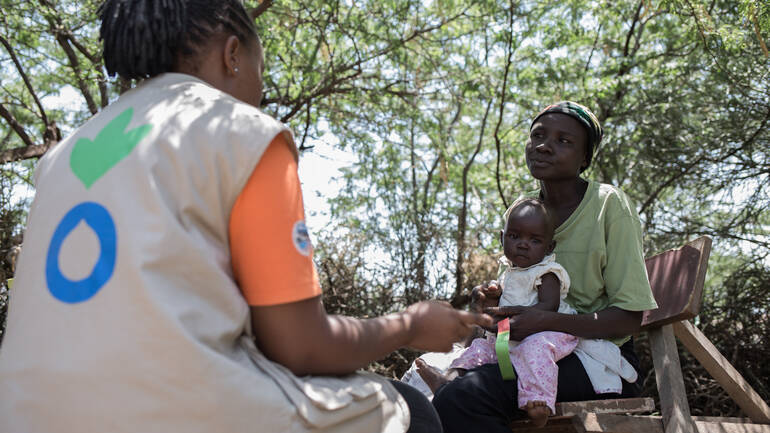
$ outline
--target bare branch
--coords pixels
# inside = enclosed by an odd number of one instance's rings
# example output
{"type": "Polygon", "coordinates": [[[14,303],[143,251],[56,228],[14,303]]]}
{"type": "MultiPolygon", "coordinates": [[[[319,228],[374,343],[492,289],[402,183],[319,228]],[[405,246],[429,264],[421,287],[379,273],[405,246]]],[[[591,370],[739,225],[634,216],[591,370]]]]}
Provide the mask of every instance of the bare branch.
{"type": "MultiPolygon", "coordinates": [[[[635,51],[632,53],[630,49],[630,44],[635,32],[636,26],[639,22],[644,5],[644,0],[641,0],[637,8],[629,29],[627,33],[623,51],[623,59],[615,77],[620,78],[632,70],[632,63],[631,58],[637,52],[635,51]]],[[[618,87],[614,95],[614,102],[607,104],[607,106],[602,108],[603,118],[599,120],[601,121],[612,116],[616,108],[625,95],[628,90],[624,87],[618,87]]],[[[641,39],[641,31],[637,38],[641,39]]]]}
{"type": "Polygon", "coordinates": [[[751,16],[755,33],[763,51],[766,58],[770,57],[770,53],[766,44],[765,43],[763,38],[761,34],[758,22],[756,15],[756,10],[752,8],[752,12],[751,16]]]}
{"type": "Polygon", "coordinates": [[[456,287],[452,296],[450,302],[455,308],[459,307],[464,301],[461,296],[465,280],[465,273],[463,268],[466,243],[467,215],[468,175],[471,167],[482,146],[489,113],[494,99],[490,98],[487,104],[485,112],[482,121],[477,144],[473,154],[463,167],[462,180],[462,204],[458,218],[458,225],[457,254],[455,272],[456,287]]]}
{"type": "MultiPolygon", "coordinates": [[[[88,59],[96,65],[100,64],[98,57],[94,56],[83,46],[76,41],[71,31],[64,24],[61,18],[57,13],[56,9],[56,5],[47,0],[39,0],[39,4],[48,9],[47,13],[42,13],[49,25],[49,30],[64,51],[68,59],[71,70],[72,69],[77,82],[77,86],[86,101],[89,111],[93,114],[98,113],[98,107],[86,82],[83,78],[83,74],[77,54],[73,48],[73,44],[88,59]]],[[[107,96],[106,87],[103,89],[100,85],[100,91],[102,98],[102,107],[107,105],[107,96]]]]}
{"type": "MultiPolygon", "coordinates": [[[[360,75],[361,71],[359,70],[349,75],[331,79],[331,80],[322,87],[314,91],[304,98],[297,101],[288,113],[281,117],[281,122],[287,122],[306,105],[311,103],[309,102],[318,97],[330,95],[336,93],[340,93],[338,88],[335,92],[335,87],[360,75]]],[[[331,75],[333,78],[336,74],[332,73],[331,75]]]]}
{"type": "Polygon", "coordinates": [[[101,55],[95,55],[89,51],[86,47],[79,42],[71,31],[67,31],[65,35],[71,44],[93,64],[98,76],[98,86],[100,94],[100,104],[102,108],[106,107],[109,102],[109,95],[107,85],[107,80],[102,70],[103,64],[101,55]]]}
{"type": "Polygon", "coordinates": [[[77,83],[78,87],[85,99],[90,112],[95,115],[98,111],[98,107],[88,86],[82,76],[83,73],[80,67],[80,63],[74,50],[67,37],[62,33],[57,33],[56,29],[51,29],[56,36],[57,41],[64,51],[69,61],[71,69],[73,70],[77,83]]]}
{"type": "Polygon", "coordinates": [[[11,57],[11,58],[31,95],[39,109],[41,118],[46,125],[49,123],[47,116],[41,102],[38,97],[29,79],[29,78],[9,42],[4,37],[0,35],[0,42],[6,49],[11,57]]]}
{"type": "Polygon", "coordinates": [[[301,151],[311,149],[315,146],[305,146],[306,141],[310,127],[311,119],[311,105],[309,101],[306,106],[305,125],[302,138],[298,149],[301,151]]]}
{"type": "Polygon", "coordinates": [[[635,31],[636,24],[640,21],[641,15],[642,10],[644,6],[644,1],[642,0],[639,4],[629,30],[627,34],[626,40],[624,45],[623,54],[624,57],[628,57],[630,53],[629,46],[630,48],[630,43],[635,31]]]}
{"type": "MultiPolygon", "coordinates": [[[[449,17],[434,25],[429,26],[414,30],[406,37],[393,42],[382,49],[360,58],[355,61],[337,68],[333,68],[329,73],[328,78],[323,81],[305,96],[295,101],[288,113],[281,117],[282,122],[287,122],[295,115],[299,112],[312,100],[322,96],[328,96],[333,94],[340,93],[336,87],[346,81],[359,77],[363,73],[361,66],[367,62],[385,55],[403,46],[409,42],[421,36],[441,28],[447,24],[458,19],[464,14],[465,10],[453,16],[449,17]],[[339,77],[343,74],[347,75],[339,77]]],[[[274,103],[289,103],[281,98],[263,99],[263,105],[274,103]]]]}
{"type": "Polygon", "coordinates": [[[74,34],[69,30],[63,33],[74,47],[90,61],[96,65],[101,63],[101,57],[92,53],[84,46],[75,39],[74,34]]]}
{"type": "Polygon", "coordinates": [[[507,39],[506,43],[507,55],[501,92],[501,97],[499,105],[499,110],[497,123],[494,132],[494,137],[497,155],[496,160],[495,176],[498,193],[503,203],[504,208],[508,207],[507,201],[502,188],[500,176],[501,150],[502,145],[499,133],[503,119],[504,109],[507,92],[507,84],[510,67],[512,63],[513,49],[513,3],[511,2],[509,9],[509,30],[507,33],[507,39]]]}
{"type": "Polygon", "coordinates": [[[33,142],[26,132],[21,124],[16,120],[15,116],[7,110],[3,104],[0,104],[0,117],[4,118],[8,123],[11,127],[27,146],[33,145],[33,142]]]}
{"type": "Polygon", "coordinates": [[[33,145],[35,144],[11,149],[0,152],[0,164],[5,164],[5,163],[21,161],[23,160],[41,157],[53,144],[49,145],[33,145]]]}
{"type": "Polygon", "coordinates": [[[258,7],[249,10],[249,13],[252,19],[255,20],[265,12],[272,6],[273,2],[272,0],[262,0],[258,7]]]}
{"type": "Polygon", "coordinates": [[[586,82],[586,78],[587,78],[590,65],[594,53],[595,53],[599,39],[601,34],[603,23],[600,23],[598,28],[596,31],[596,36],[593,43],[592,47],[586,62],[583,73],[583,87],[585,87],[586,82]]]}
{"type": "MultiPolygon", "coordinates": [[[[706,159],[703,157],[699,157],[687,165],[681,170],[670,177],[658,186],[652,194],[650,194],[644,204],[640,207],[639,212],[641,214],[654,202],[662,191],[669,186],[676,180],[683,176],[706,159]]],[[[762,122],[756,130],[744,141],[742,145],[721,156],[718,160],[711,161],[715,163],[722,162],[728,159],[744,148],[753,144],[760,133],[766,130],[766,126],[770,118],[770,111],[769,109],[762,122]]]]}

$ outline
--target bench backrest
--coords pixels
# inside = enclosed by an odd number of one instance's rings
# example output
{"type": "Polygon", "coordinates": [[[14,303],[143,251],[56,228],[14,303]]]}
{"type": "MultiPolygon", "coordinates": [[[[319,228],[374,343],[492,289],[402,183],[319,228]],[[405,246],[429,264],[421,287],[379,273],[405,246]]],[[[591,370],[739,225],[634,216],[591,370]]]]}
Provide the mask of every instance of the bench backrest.
{"type": "Polygon", "coordinates": [[[643,312],[642,329],[660,326],[667,324],[690,319],[696,316],[700,310],[708,258],[710,253],[711,245],[711,238],[703,236],[679,248],[661,253],[646,259],[646,267],[652,290],[659,308],[643,312]]]}

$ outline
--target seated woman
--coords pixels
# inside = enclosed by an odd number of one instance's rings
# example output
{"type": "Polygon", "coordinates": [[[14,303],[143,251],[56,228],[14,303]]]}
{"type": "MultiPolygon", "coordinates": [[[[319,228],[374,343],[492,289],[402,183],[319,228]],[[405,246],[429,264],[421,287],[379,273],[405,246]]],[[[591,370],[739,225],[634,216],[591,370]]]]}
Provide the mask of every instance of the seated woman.
{"type": "MultiPolygon", "coordinates": [[[[627,196],[616,187],[584,179],[580,175],[590,164],[594,153],[601,141],[603,132],[596,117],[585,107],[573,102],[561,102],[545,108],[532,122],[525,152],[528,170],[540,183],[539,197],[548,207],[554,217],[557,228],[554,235],[556,260],[568,271],[572,284],[565,301],[579,312],[573,315],[521,306],[498,307],[500,291],[496,284],[474,288],[475,307],[501,318],[510,318],[511,340],[522,340],[530,335],[545,331],[565,332],[584,339],[606,339],[615,343],[624,359],[638,371],[638,362],[630,335],[639,330],[643,311],[656,307],[644,265],[641,225],[637,212],[627,196]]],[[[437,389],[433,400],[445,432],[510,432],[509,422],[526,415],[518,409],[516,381],[503,381],[498,365],[488,364],[476,368],[437,389]]],[[[572,401],[639,396],[640,384],[626,382],[618,374],[610,375],[614,381],[599,386],[592,382],[597,366],[573,353],[558,361],[558,388],[556,401],[572,401]]],[[[606,371],[612,372],[614,366],[602,366],[606,371]]]]}

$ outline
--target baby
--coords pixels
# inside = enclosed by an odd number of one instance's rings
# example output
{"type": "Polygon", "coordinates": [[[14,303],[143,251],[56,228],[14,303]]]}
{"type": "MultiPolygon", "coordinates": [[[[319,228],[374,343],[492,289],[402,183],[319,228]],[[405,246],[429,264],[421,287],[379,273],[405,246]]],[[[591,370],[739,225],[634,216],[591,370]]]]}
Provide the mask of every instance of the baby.
{"type": "MultiPolygon", "coordinates": [[[[525,197],[514,203],[507,212],[505,229],[500,232],[504,255],[500,262],[506,267],[502,275],[502,293],[499,306],[524,306],[570,314],[576,311],[563,301],[568,292],[570,281],[566,270],[555,261],[553,236],[555,227],[546,208],[540,200],[525,197]]],[[[518,406],[527,412],[535,426],[546,425],[548,416],[554,412],[557,388],[558,368],[555,362],[574,351],[579,338],[566,333],[546,331],[530,335],[521,342],[509,341],[510,358],[518,377],[518,406]]],[[[443,374],[420,359],[415,362],[417,371],[433,392],[446,382],[470,369],[486,364],[498,362],[495,350],[495,335],[488,333],[485,337],[476,338],[449,366],[448,374],[443,374]]]]}

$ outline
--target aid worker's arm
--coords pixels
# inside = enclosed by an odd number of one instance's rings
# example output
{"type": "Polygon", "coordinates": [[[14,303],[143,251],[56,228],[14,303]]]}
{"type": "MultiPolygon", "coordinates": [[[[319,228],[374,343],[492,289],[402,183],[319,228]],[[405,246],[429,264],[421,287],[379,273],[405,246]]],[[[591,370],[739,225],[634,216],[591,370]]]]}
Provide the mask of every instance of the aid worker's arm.
{"type": "Polygon", "coordinates": [[[371,319],[357,319],[349,317],[326,315],[320,296],[307,300],[267,307],[251,307],[252,321],[258,345],[267,357],[287,367],[296,375],[317,374],[333,375],[351,373],[375,360],[380,359],[398,348],[407,346],[426,351],[449,351],[453,342],[461,340],[473,330],[473,325],[480,324],[491,326],[492,320],[469,312],[452,309],[448,303],[429,301],[418,303],[408,307],[406,311],[371,319]]]}
{"type": "Polygon", "coordinates": [[[326,314],[321,299],[321,291],[312,261],[312,251],[304,224],[304,212],[296,162],[287,142],[280,134],[269,146],[233,208],[230,224],[230,239],[234,275],[251,309],[253,331],[259,348],[271,359],[286,366],[296,374],[342,374],[349,373],[404,346],[433,351],[448,351],[452,343],[465,337],[476,324],[490,326],[492,322],[489,316],[454,310],[447,303],[423,302],[410,306],[406,311],[376,318],[363,320],[326,314]]]}

